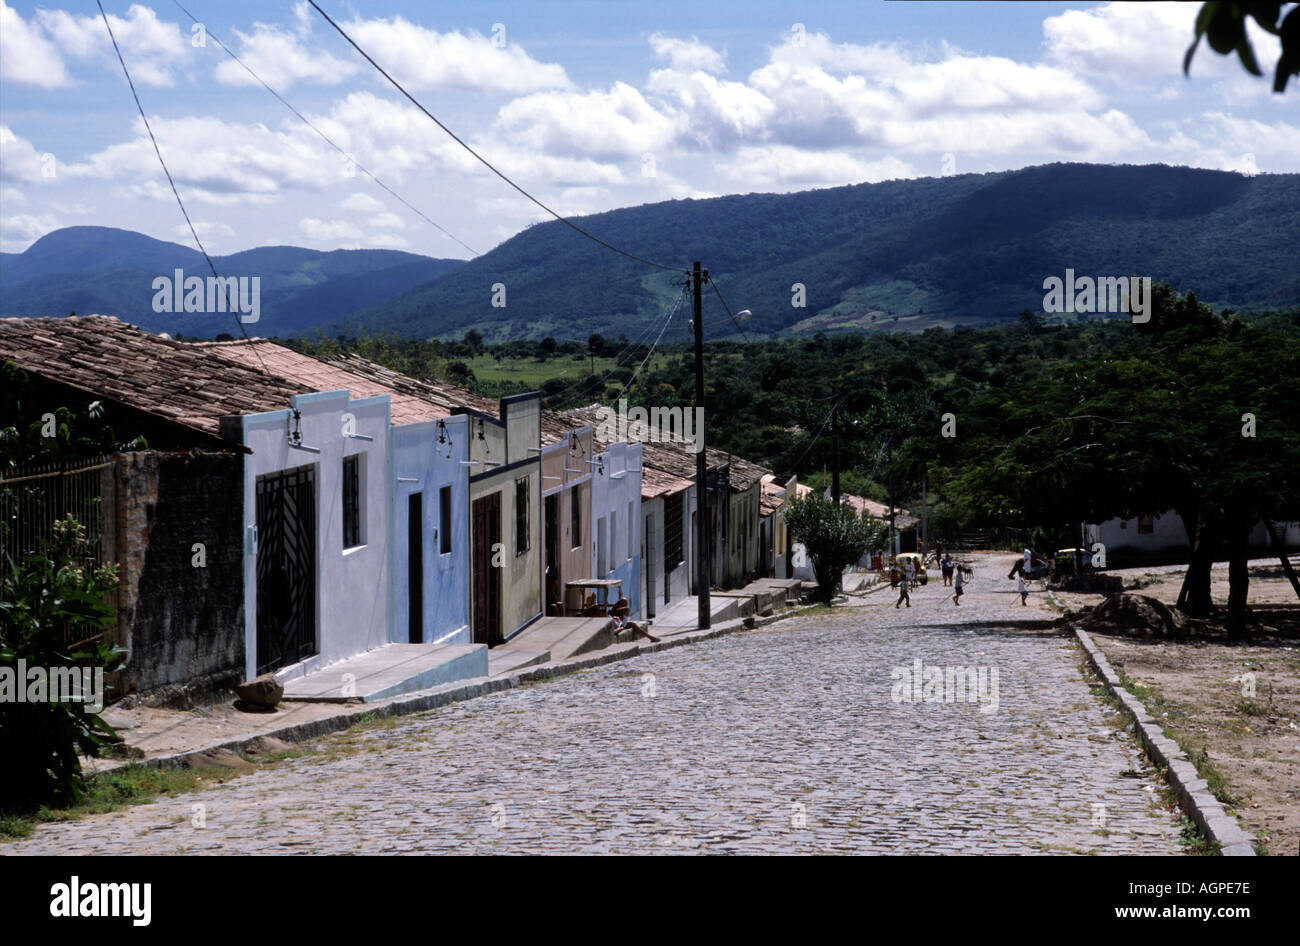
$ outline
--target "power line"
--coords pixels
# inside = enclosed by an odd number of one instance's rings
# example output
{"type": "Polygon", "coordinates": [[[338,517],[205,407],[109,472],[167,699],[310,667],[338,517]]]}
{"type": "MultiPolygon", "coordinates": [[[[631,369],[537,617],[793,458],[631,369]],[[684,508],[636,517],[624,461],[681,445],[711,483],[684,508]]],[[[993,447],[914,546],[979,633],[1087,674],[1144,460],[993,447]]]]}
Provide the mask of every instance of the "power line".
{"type": "MultiPolygon", "coordinates": [[[[137,92],[101,2],[96,1],[116,54],[122,67],[131,92],[139,113],[151,140],[153,147],[173,193],[196,244],[207,262],[215,279],[221,279],[210,256],[199,237],[195,227],[184,205],[173,178],[163,158],[157,141],[141,103],[137,92]]],[[[237,309],[229,295],[230,289],[229,284],[223,281],[222,285],[231,303],[231,309],[241,334],[246,342],[251,342],[244,328],[237,309]]],[[[270,374],[257,348],[250,345],[264,372],[270,374]]]]}
{"type": "Polygon", "coordinates": [[[349,34],[337,23],[313,0],[308,0],[311,6],[368,62],[414,105],[457,143],[490,170],[526,198],[556,219],[597,244],[635,261],[661,269],[680,272],[689,272],[684,267],[670,266],[641,257],[606,242],[555,211],[531,194],[488,161],[435,116],[385,70],[351,38],[349,34]]]}
{"type": "MultiPolygon", "coordinates": [[[[601,378],[589,381],[576,392],[579,396],[584,395],[606,381],[615,371],[624,366],[621,361],[622,357],[631,350],[635,349],[640,342],[655,326],[655,322],[649,320],[635,339],[627,344],[615,357],[615,364],[601,378]]],[[[576,382],[552,396],[551,403],[558,405],[568,398],[570,393],[579,387],[580,382],[576,382]]]]}
{"type": "Polygon", "coordinates": [[[708,281],[713,290],[726,311],[740,333],[747,343],[751,342],[746,334],[717,287],[716,282],[711,273],[708,281]]]}
{"type": "Polygon", "coordinates": [[[814,445],[824,431],[827,424],[829,423],[835,409],[838,405],[838,401],[828,413],[818,430],[816,434],[805,449],[804,453],[795,464],[790,467],[786,474],[787,476],[796,471],[806,458],[814,445]]]}
{"type": "MultiPolygon", "coordinates": [[[[270,93],[332,148],[352,162],[357,168],[378,186],[447,237],[457,243],[474,256],[480,256],[478,252],[425,214],[388,186],[327,135],[289,102],[231,50],[213,33],[204,26],[205,33],[224,51],[270,93]]],[[[177,0],[173,0],[176,6],[196,24],[200,22],[177,0]]]]}
{"type": "Polygon", "coordinates": [[[681,307],[686,295],[686,286],[679,295],[675,304],[669,313],[654,343],[623,389],[615,400],[621,399],[631,387],[632,383],[653,354],[668,325],[681,307]]]}

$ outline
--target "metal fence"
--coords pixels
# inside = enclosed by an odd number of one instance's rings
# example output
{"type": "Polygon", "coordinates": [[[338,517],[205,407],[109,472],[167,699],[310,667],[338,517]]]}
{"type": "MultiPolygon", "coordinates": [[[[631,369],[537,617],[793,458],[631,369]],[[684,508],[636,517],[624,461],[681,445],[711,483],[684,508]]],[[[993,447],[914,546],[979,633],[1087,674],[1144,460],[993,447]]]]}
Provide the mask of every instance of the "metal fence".
{"type": "Polygon", "coordinates": [[[92,566],[104,563],[112,554],[109,532],[111,511],[104,508],[111,505],[111,490],[105,498],[103,471],[113,465],[113,458],[102,457],[38,464],[0,471],[0,564],[7,564],[9,558],[16,562],[40,549],[42,540],[53,540],[53,523],[71,514],[85,529],[85,542],[78,557],[86,564],[92,566]]]}

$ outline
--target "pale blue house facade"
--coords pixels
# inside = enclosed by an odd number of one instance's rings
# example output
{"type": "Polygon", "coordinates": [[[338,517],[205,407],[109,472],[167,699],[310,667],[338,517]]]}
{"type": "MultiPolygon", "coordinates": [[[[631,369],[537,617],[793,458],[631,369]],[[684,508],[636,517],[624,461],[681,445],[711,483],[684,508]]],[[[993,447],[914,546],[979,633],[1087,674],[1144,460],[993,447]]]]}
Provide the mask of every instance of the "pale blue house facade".
{"type": "Polygon", "coordinates": [[[595,523],[593,548],[592,575],[598,579],[621,579],[624,594],[628,599],[631,617],[643,619],[641,549],[642,545],[641,487],[642,483],[642,447],[640,443],[619,442],[608,445],[605,451],[596,456],[595,474],[592,479],[592,498],[591,515],[595,523]]]}
{"type": "Polygon", "coordinates": [[[445,418],[395,425],[390,428],[392,465],[391,476],[393,500],[392,526],[392,642],[464,644],[471,643],[469,597],[469,418],[464,414],[445,418]]]}

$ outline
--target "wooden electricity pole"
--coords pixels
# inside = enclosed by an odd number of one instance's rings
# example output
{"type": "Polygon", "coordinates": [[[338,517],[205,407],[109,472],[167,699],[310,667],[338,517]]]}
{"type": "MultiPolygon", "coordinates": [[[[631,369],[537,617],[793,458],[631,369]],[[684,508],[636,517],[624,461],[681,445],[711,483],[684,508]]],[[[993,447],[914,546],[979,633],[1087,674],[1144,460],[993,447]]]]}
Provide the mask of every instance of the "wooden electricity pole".
{"type": "Polygon", "coordinates": [[[707,271],[702,271],[700,262],[695,260],[692,273],[695,374],[695,406],[701,410],[698,435],[699,447],[696,457],[697,515],[697,568],[698,628],[707,629],[711,626],[710,607],[710,581],[709,510],[705,430],[707,421],[704,410],[705,398],[702,309],[702,281],[707,278],[707,271]]]}

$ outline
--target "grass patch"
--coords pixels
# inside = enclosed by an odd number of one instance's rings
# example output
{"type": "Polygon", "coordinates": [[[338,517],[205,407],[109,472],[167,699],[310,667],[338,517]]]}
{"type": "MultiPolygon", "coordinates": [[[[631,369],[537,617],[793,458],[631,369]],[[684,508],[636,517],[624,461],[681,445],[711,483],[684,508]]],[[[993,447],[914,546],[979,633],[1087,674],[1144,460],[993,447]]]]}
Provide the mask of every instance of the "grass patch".
{"type": "Polygon", "coordinates": [[[86,796],[78,803],[65,808],[42,807],[32,812],[0,812],[0,838],[17,839],[30,836],[41,823],[75,820],[88,815],[111,812],[132,805],[147,803],[161,796],[181,795],[205,787],[209,779],[193,768],[155,768],[138,765],[130,765],[112,771],[88,776],[86,796]]]}
{"type": "Polygon", "coordinates": [[[1242,804],[1242,799],[1234,795],[1228,788],[1222,774],[1210,759],[1208,755],[1208,749],[1205,745],[1198,750],[1186,750],[1189,759],[1196,768],[1199,775],[1204,778],[1211,793],[1225,806],[1238,807],[1242,804]]]}
{"type": "Polygon", "coordinates": [[[1253,699],[1247,698],[1243,698],[1237,702],[1235,707],[1238,712],[1244,715],[1256,717],[1264,716],[1268,714],[1268,708],[1253,699]]]}

